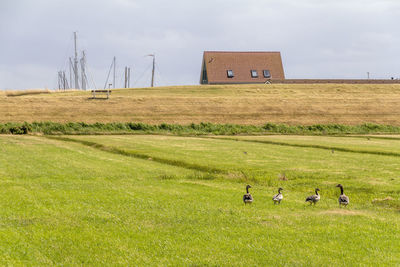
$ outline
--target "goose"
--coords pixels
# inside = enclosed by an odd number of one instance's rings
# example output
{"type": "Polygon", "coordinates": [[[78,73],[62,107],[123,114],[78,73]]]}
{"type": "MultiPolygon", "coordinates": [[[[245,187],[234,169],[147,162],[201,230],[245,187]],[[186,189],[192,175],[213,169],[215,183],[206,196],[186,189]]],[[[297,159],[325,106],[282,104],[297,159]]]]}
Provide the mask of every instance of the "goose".
{"type": "Polygon", "coordinates": [[[283,190],[283,188],[279,188],[278,190],[278,194],[274,196],[273,196],[272,200],[273,200],[275,205],[277,202],[279,205],[280,203],[283,198],[283,194],[282,196],[281,190],[283,190]]]}
{"type": "Polygon", "coordinates": [[[315,206],[316,202],[318,202],[320,199],[320,194],[319,196],[318,191],[320,191],[320,189],[316,188],[315,191],[315,195],[308,196],[306,199],[306,202],[310,202],[310,205],[314,204],[315,206]]]}
{"type": "Polygon", "coordinates": [[[344,194],[343,191],[343,186],[340,184],[339,184],[335,187],[339,187],[341,191],[341,194],[338,199],[339,205],[339,206],[343,205],[346,206],[349,204],[349,197],[344,194]]]}
{"type": "Polygon", "coordinates": [[[248,192],[244,195],[243,196],[243,200],[245,204],[249,203],[250,205],[253,201],[253,198],[251,194],[249,192],[249,188],[251,188],[251,186],[249,185],[246,186],[246,192],[248,192]]]}

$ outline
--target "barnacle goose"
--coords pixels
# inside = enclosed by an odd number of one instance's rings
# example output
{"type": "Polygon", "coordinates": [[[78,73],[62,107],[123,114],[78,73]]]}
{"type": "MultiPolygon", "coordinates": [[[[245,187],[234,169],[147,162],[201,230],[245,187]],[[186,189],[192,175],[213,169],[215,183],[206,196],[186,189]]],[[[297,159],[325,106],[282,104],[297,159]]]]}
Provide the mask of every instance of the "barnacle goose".
{"type": "Polygon", "coordinates": [[[310,205],[314,204],[315,206],[316,202],[318,202],[320,199],[320,194],[319,196],[318,191],[320,191],[319,187],[318,189],[317,187],[315,190],[315,195],[308,196],[306,199],[306,202],[310,202],[310,205]]]}
{"type": "Polygon", "coordinates": [[[249,188],[251,188],[251,186],[249,185],[246,186],[246,191],[247,193],[243,195],[243,200],[245,204],[249,203],[250,205],[253,201],[253,198],[251,194],[249,192],[249,188]]]}
{"type": "Polygon", "coordinates": [[[346,206],[349,204],[349,197],[344,194],[343,190],[343,186],[340,184],[339,184],[335,187],[340,187],[341,191],[341,193],[338,199],[339,205],[339,206],[343,205],[346,206]]]}
{"type": "Polygon", "coordinates": [[[283,190],[283,188],[279,188],[278,190],[278,194],[275,194],[277,195],[273,196],[272,200],[274,201],[274,204],[278,203],[279,205],[280,203],[283,198],[283,194],[282,196],[281,190],[283,190]]]}

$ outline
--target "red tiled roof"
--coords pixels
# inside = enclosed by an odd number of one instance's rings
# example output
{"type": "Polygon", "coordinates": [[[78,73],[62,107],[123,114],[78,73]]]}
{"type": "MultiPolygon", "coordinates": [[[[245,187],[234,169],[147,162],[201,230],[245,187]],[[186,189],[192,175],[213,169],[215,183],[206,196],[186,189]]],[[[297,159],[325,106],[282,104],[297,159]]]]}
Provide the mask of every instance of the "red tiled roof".
{"type": "Polygon", "coordinates": [[[203,63],[200,83],[216,84],[237,83],[263,83],[268,79],[275,80],[273,79],[281,80],[285,79],[280,52],[229,52],[209,51],[205,51],[203,57],[203,63]],[[263,77],[263,70],[269,70],[271,75],[269,79],[263,77]],[[227,74],[227,70],[232,70],[234,74],[234,78],[228,78],[227,74]],[[251,70],[256,70],[258,74],[258,78],[252,78],[251,74],[251,70]],[[207,82],[203,82],[203,77],[204,67],[207,74],[207,82]]]}

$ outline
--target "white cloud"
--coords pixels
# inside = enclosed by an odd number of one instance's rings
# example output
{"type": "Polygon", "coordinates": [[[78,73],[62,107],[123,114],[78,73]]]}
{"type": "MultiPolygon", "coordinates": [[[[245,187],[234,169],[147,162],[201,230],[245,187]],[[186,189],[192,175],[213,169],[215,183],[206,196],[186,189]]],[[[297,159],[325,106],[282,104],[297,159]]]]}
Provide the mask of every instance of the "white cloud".
{"type": "Polygon", "coordinates": [[[143,55],[155,52],[162,79],[157,84],[198,84],[202,52],[206,50],[281,50],[287,78],[360,78],[369,70],[376,78],[399,77],[398,48],[400,44],[400,31],[397,24],[400,13],[400,2],[387,0],[338,0],[334,1],[306,0],[247,0],[206,0],[200,1],[178,0],[165,1],[161,0],[118,0],[114,1],[42,0],[33,1],[23,0],[0,0],[0,32],[2,39],[0,78],[0,88],[22,88],[56,86],[57,71],[68,66],[68,56],[72,56],[72,31],[78,31],[78,47],[87,51],[89,67],[96,84],[102,87],[113,56],[117,56],[117,63],[120,72],[126,64],[132,67],[134,79],[142,78],[135,85],[148,86],[150,71],[142,75],[152,61],[143,55]]]}

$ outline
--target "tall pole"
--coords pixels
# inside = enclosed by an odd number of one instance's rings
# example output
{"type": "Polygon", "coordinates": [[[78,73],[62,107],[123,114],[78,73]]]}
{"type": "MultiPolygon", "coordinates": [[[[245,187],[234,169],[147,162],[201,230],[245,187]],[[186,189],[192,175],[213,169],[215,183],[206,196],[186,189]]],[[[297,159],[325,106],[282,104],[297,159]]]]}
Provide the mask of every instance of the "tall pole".
{"type": "MultiPolygon", "coordinates": [[[[115,63],[115,56],[112,61],[112,64],[110,66],[106,81],[104,87],[105,90],[109,79],[109,77],[111,73],[111,71],[115,63]]],[[[110,87],[110,86],[113,84],[109,84],[109,89],[110,87]]]]}
{"type": "Polygon", "coordinates": [[[61,73],[59,70],[58,75],[58,88],[60,91],[61,87],[61,83],[60,79],[61,73]]]}
{"type": "Polygon", "coordinates": [[[129,89],[130,87],[130,67],[128,67],[128,72],[127,85],[129,89]]]}
{"type": "Polygon", "coordinates": [[[68,80],[67,80],[65,71],[63,71],[64,77],[64,92],[66,88],[67,90],[69,87],[68,80]]]}
{"type": "Polygon", "coordinates": [[[154,53],[152,54],[146,55],[152,57],[153,57],[152,68],[152,76],[151,83],[151,87],[154,87],[154,80],[155,64],[155,55],[154,53]]]}
{"type": "Polygon", "coordinates": [[[130,67],[125,66],[127,67],[125,67],[124,76],[124,88],[129,88],[130,86],[130,67]]]}
{"type": "Polygon", "coordinates": [[[127,67],[125,67],[124,72],[124,88],[127,88],[127,67]]]}
{"type": "Polygon", "coordinates": [[[78,62],[77,45],[77,34],[78,33],[74,32],[74,45],[75,51],[74,64],[75,84],[75,88],[78,89],[79,89],[79,85],[78,70],[78,62]]]}
{"type": "Polygon", "coordinates": [[[155,54],[151,55],[153,56],[153,60],[152,71],[152,76],[151,87],[154,87],[154,79],[155,65],[155,54]]]}
{"type": "Polygon", "coordinates": [[[69,84],[71,88],[73,86],[72,79],[72,60],[70,56],[69,59],[69,69],[70,79],[70,83],[69,84]]]}
{"type": "Polygon", "coordinates": [[[115,89],[116,72],[116,58],[114,55],[113,64],[113,88],[115,89]]]}
{"type": "Polygon", "coordinates": [[[86,77],[85,68],[86,60],[85,51],[82,51],[81,66],[81,71],[82,87],[80,87],[84,90],[86,90],[87,81],[86,77]]]}
{"type": "Polygon", "coordinates": [[[66,82],[65,71],[63,71],[62,73],[63,87],[64,92],[66,88],[66,82]]]}

